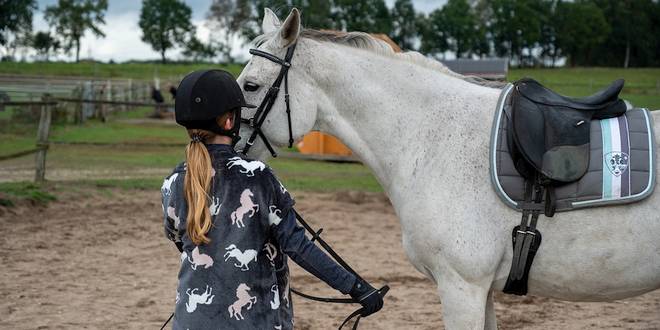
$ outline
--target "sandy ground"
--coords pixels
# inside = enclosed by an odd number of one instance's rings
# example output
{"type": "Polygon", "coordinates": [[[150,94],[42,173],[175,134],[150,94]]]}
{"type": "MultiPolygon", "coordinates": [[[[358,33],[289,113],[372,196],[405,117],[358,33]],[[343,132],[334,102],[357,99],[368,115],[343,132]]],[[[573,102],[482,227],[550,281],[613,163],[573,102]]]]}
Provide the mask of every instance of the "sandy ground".
{"type": "MultiPolygon", "coordinates": [[[[0,329],[157,329],[169,315],[173,305],[179,255],[174,246],[164,238],[161,225],[159,191],[62,192],[59,200],[44,208],[25,204],[10,208],[0,208],[0,297],[0,329]]],[[[390,284],[391,289],[382,312],[361,322],[361,329],[442,329],[441,307],[433,285],[408,263],[401,245],[399,225],[391,207],[382,194],[340,193],[335,194],[297,193],[298,208],[315,227],[323,225],[325,238],[359,271],[375,285],[390,284]]],[[[608,303],[572,303],[537,297],[516,297],[496,294],[496,306],[500,329],[660,329],[660,290],[636,298],[608,303]]],[[[297,329],[336,329],[340,321],[355,307],[330,305],[306,301],[294,296],[297,329]]],[[[292,286],[312,293],[333,294],[332,290],[294,266],[292,286]]]]}

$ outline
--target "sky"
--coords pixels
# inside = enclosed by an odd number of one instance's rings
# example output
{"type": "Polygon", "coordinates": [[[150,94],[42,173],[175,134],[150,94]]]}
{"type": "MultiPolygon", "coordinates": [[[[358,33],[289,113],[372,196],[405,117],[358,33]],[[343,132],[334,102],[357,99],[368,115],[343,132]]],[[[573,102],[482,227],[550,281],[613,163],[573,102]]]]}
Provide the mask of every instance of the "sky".
{"type": "MultiPolygon", "coordinates": [[[[134,59],[142,60],[147,59],[160,59],[160,54],[152,49],[151,46],[141,41],[141,31],[138,25],[139,15],[142,1],[136,0],[109,0],[105,19],[107,23],[101,27],[105,34],[105,38],[97,38],[88,32],[82,40],[80,54],[80,58],[92,58],[104,61],[113,60],[119,62],[134,59]]],[[[211,34],[205,23],[205,16],[211,4],[212,0],[184,0],[184,2],[192,8],[192,20],[197,29],[197,37],[201,40],[207,42],[211,34]]],[[[56,4],[58,0],[38,0],[38,11],[34,14],[33,27],[34,32],[41,31],[47,31],[49,27],[43,16],[43,11],[47,6],[56,4]]],[[[427,13],[443,5],[448,0],[413,0],[416,10],[427,13]]],[[[247,59],[247,48],[236,42],[233,48],[233,55],[239,59],[247,59]]],[[[167,58],[176,59],[181,57],[179,50],[169,50],[166,54],[167,58]]],[[[72,60],[74,55],[60,55],[57,59],[72,60]]],[[[390,9],[395,0],[385,0],[390,9]]]]}

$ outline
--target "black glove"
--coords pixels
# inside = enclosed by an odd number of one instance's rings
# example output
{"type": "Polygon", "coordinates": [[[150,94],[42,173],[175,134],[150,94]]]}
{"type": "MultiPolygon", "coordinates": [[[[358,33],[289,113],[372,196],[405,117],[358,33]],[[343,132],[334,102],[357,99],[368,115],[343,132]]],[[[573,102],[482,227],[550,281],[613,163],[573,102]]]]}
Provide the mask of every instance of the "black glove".
{"type": "Polygon", "coordinates": [[[375,288],[365,281],[357,278],[355,283],[349,294],[354,300],[362,305],[363,309],[360,315],[363,317],[370,315],[377,312],[382,308],[383,304],[383,300],[381,296],[375,288]]]}

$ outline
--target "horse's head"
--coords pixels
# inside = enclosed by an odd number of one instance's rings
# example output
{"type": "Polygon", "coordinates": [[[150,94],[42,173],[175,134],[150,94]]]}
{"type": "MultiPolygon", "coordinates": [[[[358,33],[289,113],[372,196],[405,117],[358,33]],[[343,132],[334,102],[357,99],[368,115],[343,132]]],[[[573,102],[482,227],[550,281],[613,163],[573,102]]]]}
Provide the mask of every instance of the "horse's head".
{"type": "MultiPolygon", "coordinates": [[[[317,113],[317,105],[313,88],[314,84],[302,65],[303,55],[297,42],[302,29],[301,24],[300,12],[294,8],[282,24],[278,18],[270,9],[265,9],[265,14],[262,25],[265,34],[258,38],[257,49],[263,55],[255,54],[245,67],[237,80],[243,91],[247,102],[260,106],[269,95],[269,91],[278,79],[282,79],[277,96],[273,96],[272,107],[266,116],[261,127],[263,134],[274,147],[288,145],[290,138],[298,142],[314,125],[317,113]],[[287,52],[293,50],[289,69],[286,77],[281,73],[285,63],[279,63],[278,59],[285,60],[287,52]],[[289,129],[285,98],[287,79],[290,98],[289,102],[291,125],[289,129]],[[264,53],[277,57],[269,59],[264,53]]],[[[262,137],[257,136],[248,152],[251,156],[260,159],[268,157],[268,151],[262,137]]],[[[245,146],[255,129],[244,122],[241,131],[241,139],[237,146],[237,150],[244,150],[245,146]]],[[[255,114],[263,108],[244,110],[242,117],[246,119],[255,118],[255,114]]]]}

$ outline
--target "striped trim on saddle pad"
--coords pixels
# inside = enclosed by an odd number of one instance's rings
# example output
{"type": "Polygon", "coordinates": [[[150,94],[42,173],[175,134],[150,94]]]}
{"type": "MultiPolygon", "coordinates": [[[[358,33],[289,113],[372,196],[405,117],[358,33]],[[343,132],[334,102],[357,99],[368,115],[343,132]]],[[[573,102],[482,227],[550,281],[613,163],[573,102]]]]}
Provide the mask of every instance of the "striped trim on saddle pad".
{"type": "MultiPolygon", "coordinates": [[[[557,186],[555,190],[557,211],[566,211],[578,208],[629,203],[638,201],[652,195],[655,183],[655,142],[652,119],[648,109],[633,108],[627,111],[625,115],[609,119],[591,121],[590,144],[590,161],[588,171],[579,181],[557,186]]],[[[508,85],[502,92],[495,116],[491,135],[490,156],[490,173],[493,186],[500,197],[507,205],[515,209],[519,209],[518,205],[524,198],[524,179],[516,170],[510,156],[507,141],[507,127],[510,114],[510,92],[513,85],[508,85]]]]}

